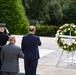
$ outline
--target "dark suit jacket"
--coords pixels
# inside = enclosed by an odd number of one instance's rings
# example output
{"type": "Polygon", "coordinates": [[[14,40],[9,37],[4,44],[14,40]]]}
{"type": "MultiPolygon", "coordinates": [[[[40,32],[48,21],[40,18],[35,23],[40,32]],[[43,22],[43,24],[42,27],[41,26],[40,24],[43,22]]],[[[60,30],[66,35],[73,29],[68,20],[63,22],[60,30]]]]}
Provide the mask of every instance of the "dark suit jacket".
{"type": "Polygon", "coordinates": [[[23,37],[22,40],[22,45],[21,43],[22,50],[25,56],[25,59],[37,59],[41,56],[39,56],[39,51],[38,46],[42,45],[41,44],[40,38],[37,36],[32,34],[28,34],[28,35],[23,37]]]}

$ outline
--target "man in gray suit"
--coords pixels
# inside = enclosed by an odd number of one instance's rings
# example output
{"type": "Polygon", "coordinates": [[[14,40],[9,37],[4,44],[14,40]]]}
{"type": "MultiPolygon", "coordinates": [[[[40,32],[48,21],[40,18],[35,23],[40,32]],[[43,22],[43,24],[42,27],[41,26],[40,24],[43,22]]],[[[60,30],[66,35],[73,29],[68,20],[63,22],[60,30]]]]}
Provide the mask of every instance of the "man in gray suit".
{"type": "Polygon", "coordinates": [[[9,39],[9,44],[6,45],[2,47],[1,59],[2,61],[2,68],[1,69],[3,73],[3,75],[18,75],[19,67],[19,57],[22,58],[24,58],[24,55],[21,50],[20,47],[19,47],[16,45],[15,44],[16,40],[14,36],[10,36],[9,39]]]}

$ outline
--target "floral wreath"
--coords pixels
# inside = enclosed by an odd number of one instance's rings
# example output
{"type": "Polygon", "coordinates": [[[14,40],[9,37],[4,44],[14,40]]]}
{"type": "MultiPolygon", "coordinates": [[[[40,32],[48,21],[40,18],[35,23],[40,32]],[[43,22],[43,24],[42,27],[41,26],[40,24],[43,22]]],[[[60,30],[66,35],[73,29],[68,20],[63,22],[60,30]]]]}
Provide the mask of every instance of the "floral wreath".
{"type": "Polygon", "coordinates": [[[59,27],[59,28],[56,34],[57,40],[57,42],[58,46],[64,50],[68,51],[72,52],[70,51],[75,51],[76,49],[76,37],[74,40],[71,44],[65,43],[63,39],[62,41],[62,37],[59,36],[64,35],[69,36],[70,34],[70,30],[71,32],[71,36],[75,37],[76,35],[76,26],[72,23],[70,24],[64,24],[63,26],[59,27]]]}

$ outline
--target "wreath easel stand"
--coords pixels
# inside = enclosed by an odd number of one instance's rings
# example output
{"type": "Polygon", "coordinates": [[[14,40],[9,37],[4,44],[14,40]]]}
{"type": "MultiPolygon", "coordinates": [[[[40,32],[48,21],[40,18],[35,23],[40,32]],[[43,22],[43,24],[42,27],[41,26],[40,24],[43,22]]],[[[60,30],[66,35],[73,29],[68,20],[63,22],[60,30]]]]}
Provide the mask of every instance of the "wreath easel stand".
{"type": "MultiPolygon", "coordinates": [[[[75,51],[70,51],[72,52],[66,51],[67,55],[67,62],[68,60],[67,65],[67,67],[71,67],[70,66],[74,67],[75,63],[74,57],[75,55],[75,51]],[[68,59],[69,58],[69,54],[71,53],[71,59],[68,59]],[[70,61],[72,62],[69,62],[70,61]]],[[[58,61],[56,65],[57,68],[62,61],[61,60],[61,59],[65,51],[66,50],[62,50],[61,54],[58,61]]]]}
{"type": "MultiPolygon", "coordinates": [[[[67,61],[69,61],[70,59],[71,63],[68,62],[67,65],[69,65],[67,67],[71,66],[74,67],[75,63],[75,58],[74,60],[75,54],[75,50],[71,50],[70,52],[70,48],[68,51],[66,49],[67,52],[67,61]],[[68,60],[69,56],[69,53],[71,52],[71,57],[73,58],[69,59],[68,60]]],[[[62,35],[58,34],[57,37],[64,39],[67,39],[71,42],[69,44],[67,41],[67,45],[68,44],[72,45],[74,39],[75,41],[76,37],[75,36],[71,36],[72,31],[71,33],[71,28],[70,26],[70,31],[68,36],[66,35],[62,35]]],[[[65,50],[64,49],[65,49],[64,47],[62,51],[60,57],[56,65],[57,68],[61,62],[61,59],[65,50]]]]}

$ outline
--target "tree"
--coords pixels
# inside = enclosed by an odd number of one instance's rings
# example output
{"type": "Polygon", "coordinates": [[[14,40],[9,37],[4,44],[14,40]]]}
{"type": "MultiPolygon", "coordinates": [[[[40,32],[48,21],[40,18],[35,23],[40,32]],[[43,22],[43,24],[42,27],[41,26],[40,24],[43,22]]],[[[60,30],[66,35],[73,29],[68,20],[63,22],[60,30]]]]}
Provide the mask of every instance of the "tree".
{"type": "Polygon", "coordinates": [[[48,4],[50,0],[23,0],[23,5],[25,6],[26,12],[28,19],[34,21],[34,20],[40,22],[42,21],[43,23],[45,21],[46,17],[48,17],[47,13],[48,15],[48,12],[49,8],[48,10],[48,4]],[[24,3],[25,1],[25,5],[24,3]]]}
{"type": "Polygon", "coordinates": [[[66,23],[72,23],[76,24],[76,0],[70,0],[69,3],[69,5],[67,9],[63,10],[63,15],[64,13],[63,18],[63,22],[66,23]]]}
{"type": "Polygon", "coordinates": [[[64,12],[63,14],[63,10],[66,10],[68,8],[69,4],[69,1],[71,0],[67,1],[69,0],[50,0],[49,7],[49,13],[50,19],[48,19],[50,20],[46,19],[46,23],[50,25],[50,24],[53,25],[57,25],[61,23],[63,18],[64,12]]]}
{"type": "Polygon", "coordinates": [[[22,4],[22,0],[7,0],[9,1],[5,0],[0,0],[0,20],[1,24],[2,22],[6,23],[6,27],[9,29],[10,33],[15,34],[27,34],[28,33],[28,29],[29,23],[27,18],[25,14],[26,13],[22,4]]]}

